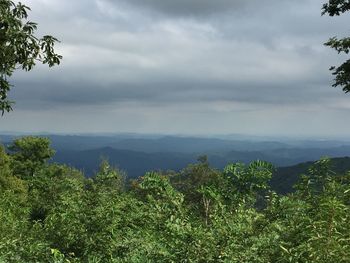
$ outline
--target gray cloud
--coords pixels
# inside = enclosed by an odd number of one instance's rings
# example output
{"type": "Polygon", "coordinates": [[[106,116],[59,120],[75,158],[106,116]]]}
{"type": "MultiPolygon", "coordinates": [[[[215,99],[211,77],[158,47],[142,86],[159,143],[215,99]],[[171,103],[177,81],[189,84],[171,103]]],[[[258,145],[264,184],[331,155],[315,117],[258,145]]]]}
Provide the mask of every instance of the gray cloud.
{"type": "MultiPolygon", "coordinates": [[[[200,15],[200,16],[213,14],[219,12],[224,12],[230,9],[240,9],[246,6],[247,1],[241,0],[234,0],[236,1],[228,0],[218,0],[214,1],[210,0],[179,0],[175,1],[149,0],[127,0],[129,1],[124,1],[124,3],[144,8],[158,11],[163,13],[177,16],[200,15]]],[[[112,3],[119,4],[117,3],[121,1],[106,0],[112,3]]]]}
{"type": "Polygon", "coordinates": [[[65,56],[61,65],[50,70],[40,65],[30,73],[17,72],[12,79],[15,86],[9,96],[16,101],[15,112],[0,120],[0,129],[27,129],[27,119],[35,119],[32,129],[74,131],[87,128],[92,121],[103,131],[155,131],[193,133],[205,127],[207,122],[214,122],[209,132],[251,132],[261,125],[268,125],[266,132],[289,132],[310,122],[317,115],[316,127],[309,127],[309,133],[323,130],[330,132],[328,125],[338,125],[342,131],[350,131],[350,127],[340,119],[349,109],[341,91],[330,88],[331,77],[328,67],[344,59],[321,44],[331,35],[346,33],[345,23],[347,16],[332,20],[326,17],[320,17],[320,2],[315,0],[276,1],[182,0],[177,1],[145,0],[59,0],[25,0],[32,9],[32,19],[39,23],[40,33],[56,35],[63,42],[56,47],[65,56]],[[62,121],[51,121],[50,114],[57,117],[62,121]],[[123,126],[117,125],[108,123],[112,119],[123,126]],[[179,124],[175,127],[171,119],[177,119],[179,124]],[[66,127],[59,127],[60,123],[70,124],[66,127]],[[234,123],[242,123],[239,128],[234,123]]]}
{"type": "MultiPolygon", "coordinates": [[[[103,0],[116,6],[133,6],[144,11],[153,11],[164,14],[168,16],[183,17],[203,17],[217,14],[242,12],[248,14],[257,10],[260,12],[267,9],[274,7],[275,10],[278,6],[291,2],[286,0],[270,0],[262,2],[258,0],[214,0],[179,0],[175,1],[153,0],[103,0]]],[[[298,3],[299,1],[294,0],[294,3],[298,3]]]]}

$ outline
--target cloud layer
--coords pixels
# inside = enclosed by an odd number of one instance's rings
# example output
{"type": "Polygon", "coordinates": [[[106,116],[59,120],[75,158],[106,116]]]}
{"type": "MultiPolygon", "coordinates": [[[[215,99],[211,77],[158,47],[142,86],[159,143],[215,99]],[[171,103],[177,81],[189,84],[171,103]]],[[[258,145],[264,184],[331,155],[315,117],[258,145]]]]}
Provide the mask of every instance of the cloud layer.
{"type": "Polygon", "coordinates": [[[341,91],[330,88],[331,78],[328,68],[344,59],[321,44],[333,35],[346,35],[346,15],[337,19],[332,19],[320,16],[320,2],[315,0],[293,1],[270,0],[266,1],[196,0],[165,1],[161,0],[27,0],[23,2],[32,8],[31,18],[39,24],[39,33],[56,35],[62,42],[56,48],[65,56],[61,66],[50,70],[40,65],[30,73],[17,72],[12,80],[15,86],[10,96],[17,102],[14,112],[0,120],[0,130],[43,130],[67,132],[112,131],[187,133],[226,133],[243,132],[252,133],[256,130],[268,134],[333,134],[332,125],[339,125],[338,134],[347,133],[350,128],[342,119],[349,108],[345,96],[341,91]],[[29,117],[35,120],[32,125],[23,120],[29,117]],[[53,120],[53,116],[67,120],[60,122],[53,120]],[[306,123],[313,123],[305,129],[306,123]],[[175,126],[174,119],[179,123],[175,126]],[[97,126],[89,127],[93,123],[97,126]]]}

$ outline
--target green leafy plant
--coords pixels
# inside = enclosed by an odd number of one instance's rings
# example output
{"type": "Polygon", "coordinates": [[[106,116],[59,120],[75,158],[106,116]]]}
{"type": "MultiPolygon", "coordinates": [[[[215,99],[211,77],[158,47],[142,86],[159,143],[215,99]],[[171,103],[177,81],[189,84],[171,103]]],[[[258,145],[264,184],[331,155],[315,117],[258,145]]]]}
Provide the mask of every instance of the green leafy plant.
{"type": "Polygon", "coordinates": [[[28,6],[8,0],[0,0],[0,110],[3,114],[12,110],[13,102],[9,100],[8,93],[11,89],[11,85],[8,80],[8,79],[16,69],[20,68],[26,71],[30,71],[38,61],[51,67],[60,63],[62,56],[55,53],[54,46],[58,39],[48,35],[39,38],[34,34],[37,29],[37,24],[28,20],[28,12],[30,9],[28,6]]]}
{"type": "MultiPolygon", "coordinates": [[[[344,92],[350,92],[350,58],[344,62],[344,63],[337,67],[333,66],[330,69],[335,77],[333,86],[335,87],[339,86],[342,87],[344,92]]],[[[322,11],[322,15],[327,14],[330,16],[338,16],[350,10],[350,2],[347,0],[330,0],[323,5],[322,11]]],[[[334,49],[339,53],[337,54],[342,53],[349,54],[350,50],[350,37],[346,37],[342,38],[332,37],[324,44],[334,49]]]]}

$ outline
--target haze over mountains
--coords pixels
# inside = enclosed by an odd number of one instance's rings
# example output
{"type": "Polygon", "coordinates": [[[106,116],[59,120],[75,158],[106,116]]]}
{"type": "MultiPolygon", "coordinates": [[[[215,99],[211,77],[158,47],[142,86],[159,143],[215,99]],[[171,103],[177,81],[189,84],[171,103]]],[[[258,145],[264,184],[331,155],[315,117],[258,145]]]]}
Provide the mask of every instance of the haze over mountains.
{"type": "MultiPolygon", "coordinates": [[[[277,167],[294,165],[304,162],[316,160],[324,156],[335,157],[350,156],[350,141],[334,140],[277,139],[241,136],[235,135],[218,138],[212,138],[177,136],[147,135],[132,134],[119,134],[115,135],[43,135],[50,138],[52,142],[52,146],[56,151],[53,161],[70,165],[84,171],[87,176],[92,176],[97,169],[102,158],[107,158],[111,164],[125,171],[129,177],[135,177],[142,176],[145,172],[153,170],[179,170],[191,163],[195,163],[199,155],[207,155],[210,163],[214,167],[221,169],[230,162],[248,162],[259,159],[271,162],[277,167]]],[[[11,135],[0,135],[0,143],[9,144],[15,136],[11,135]]]]}

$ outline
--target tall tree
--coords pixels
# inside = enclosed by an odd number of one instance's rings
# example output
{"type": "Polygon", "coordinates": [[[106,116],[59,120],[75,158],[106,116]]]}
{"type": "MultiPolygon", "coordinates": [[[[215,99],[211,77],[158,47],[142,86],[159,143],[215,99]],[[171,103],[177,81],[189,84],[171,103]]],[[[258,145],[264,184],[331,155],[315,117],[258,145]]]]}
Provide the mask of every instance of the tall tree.
{"type": "Polygon", "coordinates": [[[46,138],[37,137],[31,136],[15,139],[12,144],[8,147],[12,161],[12,166],[14,174],[19,177],[24,178],[30,177],[34,176],[35,172],[39,170],[48,160],[52,158],[54,154],[54,150],[50,148],[50,139],[46,138]]]}
{"type": "Polygon", "coordinates": [[[21,68],[26,71],[30,71],[35,66],[36,62],[40,62],[44,64],[48,64],[50,67],[60,63],[61,56],[55,53],[54,49],[54,45],[58,40],[51,36],[47,35],[39,38],[34,34],[37,29],[37,24],[27,20],[30,8],[20,3],[15,3],[9,0],[0,0],[0,110],[2,113],[11,111],[13,102],[8,99],[8,93],[11,89],[11,85],[8,80],[8,77],[10,77],[16,69],[21,68]]]}
{"type": "MultiPolygon", "coordinates": [[[[337,67],[333,66],[330,69],[335,77],[334,82],[332,86],[335,87],[339,86],[342,87],[344,92],[346,93],[350,91],[350,58],[344,62],[344,63],[337,67]]],[[[322,15],[327,14],[330,16],[338,16],[350,10],[350,0],[330,0],[323,5],[322,11],[322,15]]],[[[331,37],[329,41],[324,44],[334,49],[339,53],[343,53],[348,54],[350,51],[350,37],[346,37],[338,39],[337,37],[331,37]]]]}

